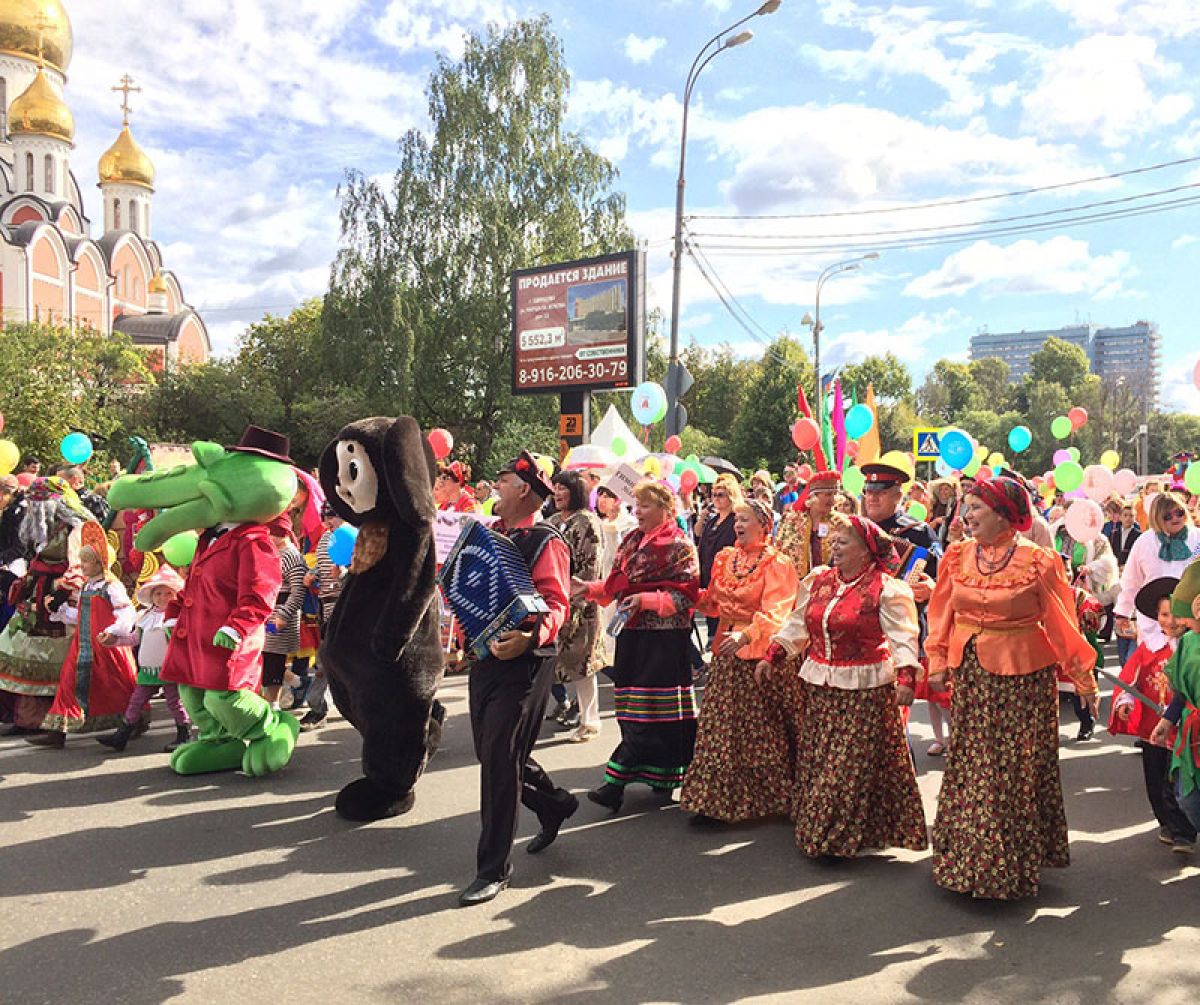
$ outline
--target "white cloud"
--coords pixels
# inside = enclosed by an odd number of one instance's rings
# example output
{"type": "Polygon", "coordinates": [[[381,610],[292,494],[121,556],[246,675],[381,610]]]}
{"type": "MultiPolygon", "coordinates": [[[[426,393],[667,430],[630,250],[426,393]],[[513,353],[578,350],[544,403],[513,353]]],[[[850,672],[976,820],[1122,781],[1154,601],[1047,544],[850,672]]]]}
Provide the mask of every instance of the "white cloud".
{"type": "Polygon", "coordinates": [[[1170,246],[1172,250],[1178,250],[1189,245],[1200,242],[1200,236],[1192,234],[1182,234],[1172,241],[1170,246]]]}
{"type": "Polygon", "coordinates": [[[437,3],[419,2],[415,0],[391,0],[373,28],[379,39],[400,52],[410,52],[420,50],[443,51],[453,59],[461,58],[467,34],[489,25],[503,27],[516,19],[517,15],[513,7],[502,0],[441,0],[437,3]]]}
{"type": "Polygon", "coordinates": [[[666,39],[661,37],[640,37],[635,34],[631,33],[624,39],[623,48],[625,56],[632,62],[636,64],[643,64],[651,62],[656,53],[667,45],[666,39]]]}
{"type": "Polygon", "coordinates": [[[1137,273],[1131,265],[1131,257],[1126,251],[1115,251],[1109,254],[1092,255],[1086,242],[1065,236],[1057,236],[1043,242],[1027,239],[1003,246],[982,240],[947,257],[941,266],[910,281],[903,290],[906,295],[929,299],[945,296],[959,296],[974,291],[985,297],[1046,293],[1088,296],[1098,300],[1113,297],[1122,291],[1124,281],[1137,273]]]}
{"type": "Polygon", "coordinates": [[[1156,96],[1150,83],[1179,76],[1179,67],[1158,54],[1156,40],[1144,35],[1094,35],[1045,58],[1039,85],[1022,99],[1025,126],[1040,136],[1051,138],[1096,138],[1106,147],[1119,148],[1155,129],[1178,122],[1190,111],[1194,103],[1189,95],[1179,92],[1156,96]]]}
{"type": "Polygon", "coordinates": [[[956,341],[972,331],[970,318],[954,309],[935,313],[920,312],[893,328],[854,331],[829,340],[823,346],[823,369],[859,362],[866,357],[892,353],[908,365],[918,363],[934,349],[941,357],[947,338],[956,341]]]}
{"type": "Polygon", "coordinates": [[[1194,374],[1200,361],[1200,357],[1189,355],[1169,362],[1164,369],[1161,390],[1161,405],[1166,410],[1200,414],[1200,390],[1196,386],[1194,374]]]}
{"type": "Polygon", "coordinates": [[[1051,0],[1054,7],[1067,14],[1080,27],[1086,30],[1120,30],[1151,33],[1166,38],[1181,39],[1200,33],[1200,6],[1193,0],[1051,0]]]}

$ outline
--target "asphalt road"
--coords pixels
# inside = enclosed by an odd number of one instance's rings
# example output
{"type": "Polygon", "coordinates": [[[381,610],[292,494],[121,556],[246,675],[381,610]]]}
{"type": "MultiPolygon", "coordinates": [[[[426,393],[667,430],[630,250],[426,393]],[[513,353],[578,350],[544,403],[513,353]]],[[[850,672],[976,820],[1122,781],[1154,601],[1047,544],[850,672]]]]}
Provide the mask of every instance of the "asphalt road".
{"type": "MultiPolygon", "coordinates": [[[[1039,900],[1009,904],[973,902],[933,886],[928,854],[879,854],[834,866],[807,861],[795,850],[785,821],[713,830],[689,827],[681,810],[640,789],[616,818],[585,801],[553,847],[534,859],[523,850],[537,823],[523,814],[513,887],[487,906],[458,910],[455,895],[472,878],[479,776],[471,749],[464,678],[448,680],[441,695],[449,710],[444,748],[420,783],[415,810],[403,818],[356,828],[335,817],[332,796],[358,772],[358,735],[340,720],[303,738],[288,769],[265,781],[230,775],[186,779],[171,775],[159,750],[172,731],[159,704],[155,728],[121,755],[110,755],[90,737],[72,738],[59,753],[0,739],[0,1001],[14,1003],[303,1002],[861,1002],[1194,1002],[1200,975],[1200,867],[1159,844],[1142,785],[1138,753],[1121,737],[1075,744],[1072,714],[1064,707],[1062,767],[1072,839],[1072,868],[1048,873],[1039,900]]],[[[596,784],[617,734],[604,688],[605,726],[600,740],[574,746],[548,725],[537,756],[560,783],[580,792],[596,784]]],[[[923,753],[930,735],[920,706],[912,727],[928,820],[932,818],[942,762],[923,753]]]]}

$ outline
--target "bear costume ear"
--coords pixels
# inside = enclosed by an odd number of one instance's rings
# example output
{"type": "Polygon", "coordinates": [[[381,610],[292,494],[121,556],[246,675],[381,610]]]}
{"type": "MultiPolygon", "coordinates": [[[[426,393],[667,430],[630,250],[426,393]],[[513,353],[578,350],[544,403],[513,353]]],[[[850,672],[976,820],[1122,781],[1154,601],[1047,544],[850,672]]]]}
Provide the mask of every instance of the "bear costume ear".
{"type": "Polygon", "coordinates": [[[431,489],[437,472],[432,451],[416,420],[409,416],[401,416],[393,422],[384,437],[382,467],[391,500],[400,518],[415,528],[433,522],[436,510],[431,489]]]}

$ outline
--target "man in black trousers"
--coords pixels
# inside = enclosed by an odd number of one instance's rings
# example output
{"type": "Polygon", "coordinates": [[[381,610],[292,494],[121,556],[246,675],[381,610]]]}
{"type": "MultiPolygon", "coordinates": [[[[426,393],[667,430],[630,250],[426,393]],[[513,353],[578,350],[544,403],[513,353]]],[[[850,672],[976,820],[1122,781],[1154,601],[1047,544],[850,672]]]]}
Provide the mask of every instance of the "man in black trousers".
{"type": "Polygon", "coordinates": [[[577,797],[557,786],[530,755],[544,715],[553,678],[557,635],[568,614],[570,582],[570,551],[557,530],[536,520],[543,503],[553,493],[552,485],[531,454],[524,451],[501,472],[494,487],[498,495],[493,511],[500,518],[494,529],[510,537],[530,569],[534,587],[551,610],[539,622],[504,633],[490,645],[490,656],[471,665],[469,679],[469,704],[475,751],[481,765],[481,833],[478,847],[476,879],[459,895],[459,906],[472,906],[490,901],[509,885],[519,803],[523,803],[537,815],[541,828],[526,850],[535,855],[554,842],[562,823],[578,809],[577,797]]]}

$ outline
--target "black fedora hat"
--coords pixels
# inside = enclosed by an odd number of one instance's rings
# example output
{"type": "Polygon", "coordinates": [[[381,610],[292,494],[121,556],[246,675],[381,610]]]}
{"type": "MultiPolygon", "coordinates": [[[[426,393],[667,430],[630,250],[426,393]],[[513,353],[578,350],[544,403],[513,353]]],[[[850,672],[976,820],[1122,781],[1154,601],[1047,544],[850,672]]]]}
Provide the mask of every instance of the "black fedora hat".
{"type": "Polygon", "coordinates": [[[1135,599],[1135,606],[1138,612],[1150,620],[1157,620],[1159,603],[1164,597],[1169,598],[1180,581],[1174,577],[1161,577],[1147,583],[1139,589],[1135,599]]]}
{"type": "Polygon", "coordinates": [[[251,424],[246,427],[238,444],[227,449],[234,452],[250,453],[291,465],[293,463],[290,457],[290,439],[285,435],[251,424]]]}

